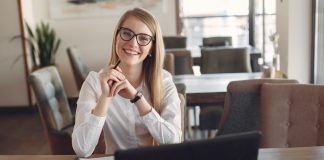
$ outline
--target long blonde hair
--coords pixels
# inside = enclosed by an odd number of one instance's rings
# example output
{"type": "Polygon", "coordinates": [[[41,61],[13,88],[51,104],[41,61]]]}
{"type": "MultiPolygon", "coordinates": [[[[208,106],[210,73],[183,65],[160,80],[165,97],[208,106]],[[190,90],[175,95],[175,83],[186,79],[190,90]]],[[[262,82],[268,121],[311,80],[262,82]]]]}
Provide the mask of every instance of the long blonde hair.
{"type": "Polygon", "coordinates": [[[150,94],[152,106],[154,107],[157,112],[161,113],[161,105],[162,97],[164,93],[162,81],[162,70],[164,59],[165,52],[164,50],[164,46],[161,29],[159,24],[155,17],[145,10],[140,8],[136,8],[127,11],[120,19],[115,29],[111,52],[112,53],[109,64],[115,64],[118,60],[118,59],[115,47],[117,33],[119,29],[126,19],[132,16],[145,23],[152,33],[154,40],[150,43],[153,43],[151,51],[151,56],[146,58],[143,63],[142,71],[144,72],[145,82],[148,87],[150,94]]]}

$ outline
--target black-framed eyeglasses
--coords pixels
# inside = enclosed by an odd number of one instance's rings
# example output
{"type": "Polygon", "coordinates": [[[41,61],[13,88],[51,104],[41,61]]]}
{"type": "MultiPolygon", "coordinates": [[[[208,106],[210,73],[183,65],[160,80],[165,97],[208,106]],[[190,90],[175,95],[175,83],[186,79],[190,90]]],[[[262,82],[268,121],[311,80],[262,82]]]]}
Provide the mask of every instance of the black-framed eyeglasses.
{"type": "Polygon", "coordinates": [[[153,37],[147,34],[141,33],[136,34],[130,29],[122,27],[120,27],[118,31],[122,40],[126,41],[130,41],[135,35],[137,43],[141,46],[145,46],[149,44],[152,41],[154,41],[153,37]]]}

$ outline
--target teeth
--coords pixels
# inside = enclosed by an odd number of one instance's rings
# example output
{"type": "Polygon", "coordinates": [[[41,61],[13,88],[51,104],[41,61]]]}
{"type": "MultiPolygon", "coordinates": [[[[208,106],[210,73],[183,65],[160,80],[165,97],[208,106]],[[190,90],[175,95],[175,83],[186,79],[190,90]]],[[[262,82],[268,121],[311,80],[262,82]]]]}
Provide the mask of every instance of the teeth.
{"type": "Polygon", "coordinates": [[[135,55],[139,54],[139,53],[133,50],[125,49],[124,49],[127,54],[130,54],[135,55]]]}

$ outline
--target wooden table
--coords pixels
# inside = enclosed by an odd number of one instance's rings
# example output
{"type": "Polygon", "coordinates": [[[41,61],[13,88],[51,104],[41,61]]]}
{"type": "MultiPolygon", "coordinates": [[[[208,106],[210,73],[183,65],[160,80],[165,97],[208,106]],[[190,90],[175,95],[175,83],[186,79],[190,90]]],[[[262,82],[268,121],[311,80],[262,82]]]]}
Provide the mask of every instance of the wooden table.
{"type": "MultiPolygon", "coordinates": [[[[258,160],[324,160],[324,146],[321,146],[317,147],[310,147],[288,148],[276,148],[264,149],[260,149],[259,152],[258,160]]],[[[75,160],[77,156],[73,155],[0,155],[0,159],[3,160],[75,160]]]]}
{"type": "Polygon", "coordinates": [[[186,86],[187,106],[203,105],[214,104],[224,102],[225,96],[227,89],[227,85],[232,81],[242,80],[255,79],[261,78],[262,74],[259,72],[254,73],[231,73],[209,74],[202,74],[201,76],[189,75],[178,75],[174,76],[175,83],[184,83],[186,86]]]}
{"type": "Polygon", "coordinates": [[[324,146],[320,146],[316,147],[307,147],[287,148],[278,148],[264,149],[260,149],[259,152],[258,160],[324,160],[324,146]]]}

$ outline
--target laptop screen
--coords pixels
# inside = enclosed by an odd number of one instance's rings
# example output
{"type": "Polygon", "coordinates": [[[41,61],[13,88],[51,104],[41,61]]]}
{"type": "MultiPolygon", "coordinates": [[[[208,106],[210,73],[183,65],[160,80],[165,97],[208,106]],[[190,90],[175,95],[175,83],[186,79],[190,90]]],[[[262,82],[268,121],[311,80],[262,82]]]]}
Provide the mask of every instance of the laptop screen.
{"type": "Polygon", "coordinates": [[[222,160],[257,160],[259,144],[260,133],[257,131],[250,131],[252,132],[247,132],[231,134],[219,136],[213,139],[193,141],[176,144],[171,144],[163,145],[152,147],[146,147],[124,150],[120,150],[115,152],[115,160],[213,160],[217,159],[222,160]]]}

